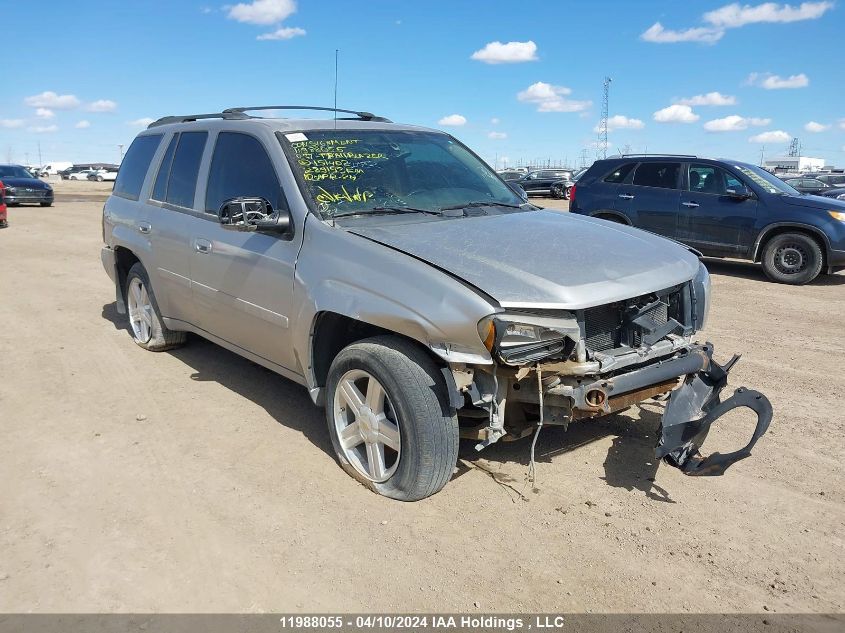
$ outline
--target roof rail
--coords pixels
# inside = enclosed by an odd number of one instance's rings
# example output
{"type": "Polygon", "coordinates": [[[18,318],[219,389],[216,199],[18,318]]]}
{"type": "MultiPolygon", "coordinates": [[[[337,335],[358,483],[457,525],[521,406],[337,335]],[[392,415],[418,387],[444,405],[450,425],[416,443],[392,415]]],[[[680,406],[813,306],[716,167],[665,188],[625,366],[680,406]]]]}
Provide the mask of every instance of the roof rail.
{"type": "Polygon", "coordinates": [[[225,109],[222,114],[229,114],[244,113],[253,111],[276,110],[301,110],[324,111],[339,113],[354,114],[359,120],[379,122],[392,122],[384,117],[377,116],[369,112],[314,106],[292,105],[278,105],[274,106],[238,107],[225,109]]]}
{"type": "Polygon", "coordinates": [[[210,113],[186,115],[165,116],[149,124],[148,129],[159,126],[169,124],[187,122],[204,119],[211,119],[216,118],[237,120],[250,118],[249,116],[239,112],[223,112],[219,113],[210,113]]]}
{"type": "Polygon", "coordinates": [[[633,153],[631,154],[621,154],[615,155],[622,158],[637,157],[667,157],[690,158],[700,158],[696,155],[679,154],[657,153],[633,153]]]}

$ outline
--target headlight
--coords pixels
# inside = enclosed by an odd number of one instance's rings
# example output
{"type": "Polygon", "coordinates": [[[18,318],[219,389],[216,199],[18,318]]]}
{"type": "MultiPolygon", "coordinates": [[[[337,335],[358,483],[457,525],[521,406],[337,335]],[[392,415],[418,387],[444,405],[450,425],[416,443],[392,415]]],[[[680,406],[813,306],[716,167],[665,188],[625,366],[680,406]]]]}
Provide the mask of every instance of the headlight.
{"type": "MultiPolygon", "coordinates": [[[[841,221],[845,221],[845,212],[842,212],[830,210],[828,212],[831,217],[837,220],[841,221]]],[[[845,197],[841,196],[838,196],[844,199],[845,199],[845,197]]]]}
{"type": "Polygon", "coordinates": [[[694,326],[694,330],[700,330],[704,328],[706,324],[710,307],[710,300],[711,282],[709,274],[704,264],[700,263],[699,269],[693,281],[693,285],[692,290],[694,303],[693,308],[694,317],[695,321],[694,326]]]}
{"type": "Polygon", "coordinates": [[[580,337],[580,329],[575,316],[546,317],[527,314],[497,314],[482,319],[478,326],[479,334],[487,349],[504,363],[511,365],[522,365],[550,357],[568,358],[580,337]]]}
{"type": "Polygon", "coordinates": [[[8,194],[12,194],[16,193],[16,188],[7,186],[5,189],[6,193],[8,194]]]}

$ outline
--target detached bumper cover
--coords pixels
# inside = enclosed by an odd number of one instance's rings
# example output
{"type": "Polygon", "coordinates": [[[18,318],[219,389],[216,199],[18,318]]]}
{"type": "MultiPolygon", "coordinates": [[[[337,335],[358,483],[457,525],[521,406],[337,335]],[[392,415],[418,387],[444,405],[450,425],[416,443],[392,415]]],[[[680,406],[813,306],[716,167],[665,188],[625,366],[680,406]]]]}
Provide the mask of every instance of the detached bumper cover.
{"type": "Polygon", "coordinates": [[[773,413],[769,400],[761,393],[740,386],[731,397],[722,402],[721,393],[727,383],[728,374],[740,357],[735,356],[723,366],[712,360],[713,345],[709,343],[700,349],[706,354],[708,362],[697,372],[687,374],[682,386],[672,392],[663,416],[660,430],[661,436],[656,451],[657,457],[682,470],[685,474],[699,476],[720,476],[733,464],[751,455],[751,450],[770,425],[773,413]],[[706,438],[712,424],[727,412],[740,407],[746,407],[757,413],[757,422],[753,435],[745,447],[727,454],[714,453],[706,458],[701,455],[699,449],[706,438]]]}

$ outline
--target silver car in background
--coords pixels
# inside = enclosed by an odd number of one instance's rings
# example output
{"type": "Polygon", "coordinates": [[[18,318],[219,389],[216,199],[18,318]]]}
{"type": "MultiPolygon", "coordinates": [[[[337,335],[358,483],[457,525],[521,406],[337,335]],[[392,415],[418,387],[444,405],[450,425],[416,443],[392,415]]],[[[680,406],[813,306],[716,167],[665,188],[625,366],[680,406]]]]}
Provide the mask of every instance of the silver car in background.
{"type": "Polygon", "coordinates": [[[127,152],[103,215],[103,265],[115,283],[118,311],[126,315],[135,343],[154,352],[181,345],[191,331],[307,387],[314,403],[325,408],[329,435],[342,468],[374,491],[396,499],[417,500],[438,492],[452,476],[461,442],[477,451],[499,440],[531,436],[543,427],[606,415],[649,399],[668,398],[656,455],[690,474],[720,474],[732,463],[747,456],[770,422],[772,409],[763,395],[741,388],[723,402],[720,395],[735,359],[723,366],[714,362],[712,345],[692,342],[709,313],[710,280],[697,255],[679,244],[639,230],[591,218],[543,210],[531,204],[466,147],[444,132],[393,123],[368,113],[337,110],[326,120],[260,117],[248,112],[284,111],[293,107],[271,106],[159,119],[138,136],[127,152]],[[748,445],[732,454],[703,457],[697,451],[713,420],[738,405],[756,410],[759,422],[748,445]]]}

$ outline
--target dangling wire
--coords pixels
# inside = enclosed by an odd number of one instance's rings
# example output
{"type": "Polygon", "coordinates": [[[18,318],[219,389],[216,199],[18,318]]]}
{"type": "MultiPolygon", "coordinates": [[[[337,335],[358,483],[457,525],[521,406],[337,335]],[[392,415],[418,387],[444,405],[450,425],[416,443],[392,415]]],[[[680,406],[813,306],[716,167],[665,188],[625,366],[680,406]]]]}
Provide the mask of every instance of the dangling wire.
{"type": "Polygon", "coordinates": [[[536,472],[535,465],[535,447],[541,429],[544,423],[544,399],[543,394],[542,371],[538,362],[536,369],[538,386],[540,413],[540,419],[532,440],[530,452],[529,479],[532,483],[535,481],[535,476],[536,472]]]}

